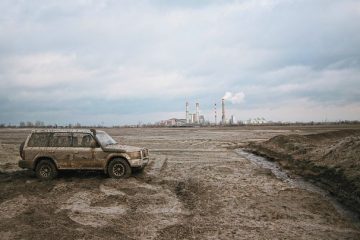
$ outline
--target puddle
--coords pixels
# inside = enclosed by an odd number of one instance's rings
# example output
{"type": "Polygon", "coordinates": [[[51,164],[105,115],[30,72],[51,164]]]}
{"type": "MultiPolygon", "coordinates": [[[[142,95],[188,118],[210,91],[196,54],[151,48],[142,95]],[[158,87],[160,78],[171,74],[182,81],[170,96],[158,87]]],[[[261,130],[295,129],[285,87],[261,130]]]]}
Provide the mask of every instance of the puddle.
{"type": "Polygon", "coordinates": [[[289,177],[287,173],[282,170],[279,165],[275,162],[268,161],[266,158],[250,153],[246,152],[241,149],[237,149],[235,150],[234,150],[237,154],[247,159],[252,163],[262,168],[271,170],[272,173],[279,179],[290,184],[290,185],[294,184],[294,180],[289,177]]]}
{"type": "Polygon", "coordinates": [[[263,157],[250,153],[246,152],[241,149],[236,149],[235,152],[242,157],[246,158],[248,160],[253,164],[262,168],[270,170],[274,175],[277,178],[290,185],[289,186],[294,188],[298,188],[319,194],[334,206],[338,213],[344,217],[351,220],[355,224],[360,228],[360,216],[353,212],[349,210],[344,206],[334,197],[330,193],[319,187],[305,180],[299,176],[293,177],[295,176],[289,177],[286,171],[282,170],[278,163],[270,161],[263,157]]]}

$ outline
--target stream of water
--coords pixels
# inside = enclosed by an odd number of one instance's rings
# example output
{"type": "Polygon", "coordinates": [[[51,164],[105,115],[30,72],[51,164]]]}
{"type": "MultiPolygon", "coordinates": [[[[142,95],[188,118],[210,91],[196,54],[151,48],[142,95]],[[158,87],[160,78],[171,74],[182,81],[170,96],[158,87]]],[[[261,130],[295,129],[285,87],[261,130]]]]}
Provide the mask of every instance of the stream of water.
{"type": "Polygon", "coordinates": [[[323,189],[305,180],[299,176],[289,176],[286,171],[281,168],[277,162],[270,161],[265,158],[245,151],[241,149],[236,149],[235,152],[242,157],[246,158],[248,160],[252,163],[259,167],[270,170],[274,175],[277,178],[287,183],[292,187],[302,189],[319,194],[333,205],[339,214],[349,219],[360,228],[360,220],[359,215],[353,212],[348,209],[343,205],[334,197],[330,193],[323,189]]]}

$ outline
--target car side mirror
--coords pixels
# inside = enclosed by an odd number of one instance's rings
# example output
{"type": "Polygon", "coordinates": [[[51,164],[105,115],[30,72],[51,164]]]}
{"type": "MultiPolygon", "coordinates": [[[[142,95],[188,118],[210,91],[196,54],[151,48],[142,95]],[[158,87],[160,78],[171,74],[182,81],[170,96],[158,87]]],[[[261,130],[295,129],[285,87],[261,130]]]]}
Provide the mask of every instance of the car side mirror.
{"type": "Polygon", "coordinates": [[[97,144],[95,140],[92,140],[90,144],[91,149],[92,148],[96,148],[97,146],[97,144]]]}

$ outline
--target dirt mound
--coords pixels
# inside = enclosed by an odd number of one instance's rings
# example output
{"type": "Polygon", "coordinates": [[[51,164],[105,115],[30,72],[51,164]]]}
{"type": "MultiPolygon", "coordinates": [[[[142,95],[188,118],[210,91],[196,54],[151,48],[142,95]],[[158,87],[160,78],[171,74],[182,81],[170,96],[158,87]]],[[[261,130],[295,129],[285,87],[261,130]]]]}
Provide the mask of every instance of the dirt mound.
{"type": "Polygon", "coordinates": [[[310,134],[306,136],[307,138],[312,140],[315,141],[325,141],[336,140],[340,138],[344,138],[350,136],[359,136],[360,134],[360,130],[344,129],[346,130],[334,131],[327,132],[316,134],[310,134]]]}
{"type": "Polygon", "coordinates": [[[267,157],[278,162],[285,168],[290,170],[295,173],[313,181],[335,195],[345,204],[360,214],[360,131],[356,130],[342,130],[317,134],[303,135],[280,135],[261,143],[253,143],[249,145],[249,150],[256,153],[267,157]]]}

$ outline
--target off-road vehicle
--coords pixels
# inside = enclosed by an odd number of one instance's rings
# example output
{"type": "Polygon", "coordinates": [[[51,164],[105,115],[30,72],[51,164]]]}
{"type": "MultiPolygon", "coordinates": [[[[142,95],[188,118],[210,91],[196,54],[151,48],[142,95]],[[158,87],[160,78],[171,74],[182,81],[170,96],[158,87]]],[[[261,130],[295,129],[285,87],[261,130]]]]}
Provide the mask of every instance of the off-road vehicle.
{"type": "Polygon", "coordinates": [[[18,163],[20,167],[34,170],[38,178],[45,179],[52,179],[56,177],[59,170],[65,170],[69,169],[80,170],[102,170],[111,177],[116,178],[128,178],[134,169],[141,170],[147,165],[149,158],[148,149],[123,145],[119,144],[110,136],[106,132],[93,129],[88,130],[62,129],[49,129],[47,130],[33,130],[24,142],[20,145],[20,155],[22,159],[18,163]]]}

